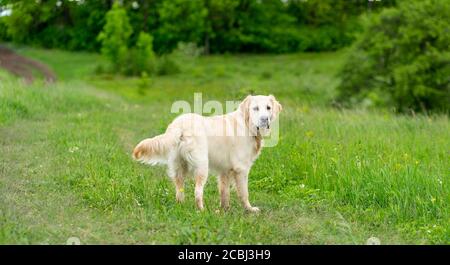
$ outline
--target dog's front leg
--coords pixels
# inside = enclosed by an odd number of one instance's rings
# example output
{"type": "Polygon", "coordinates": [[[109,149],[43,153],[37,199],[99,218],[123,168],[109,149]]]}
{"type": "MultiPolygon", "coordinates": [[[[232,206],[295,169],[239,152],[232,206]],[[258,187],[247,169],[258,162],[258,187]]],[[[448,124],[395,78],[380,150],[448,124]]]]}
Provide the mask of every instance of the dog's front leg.
{"type": "Polygon", "coordinates": [[[239,173],[235,175],[236,187],[238,195],[245,209],[251,212],[252,212],[256,213],[260,211],[258,207],[252,207],[249,201],[248,186],[248,173],[242,174],[244,173],[239,173]]]}
{"type": "Polygon", "coordinates": [[[218,186],[221,200],[220,203],[223,210],[228,210],[230,205],[230,176],[223,174],[221,175],[220,176],[218,182],[218,186]]]}

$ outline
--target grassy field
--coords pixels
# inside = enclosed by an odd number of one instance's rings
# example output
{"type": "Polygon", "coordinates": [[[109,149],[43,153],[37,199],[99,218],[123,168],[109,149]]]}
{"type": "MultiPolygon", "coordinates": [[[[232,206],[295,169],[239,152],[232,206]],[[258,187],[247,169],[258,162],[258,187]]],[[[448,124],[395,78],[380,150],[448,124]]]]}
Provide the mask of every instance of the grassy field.
{"type": "Polygon", "coordinates": [[[145,83],[142,79],[92,74],[105,61],[99,55],[24,48],[17,48],[18,52],[46,63],[54,69],[59,79],[55,85],[40,82],[27,86],[0,70],[0,244],[65,244],[68,237],[79,237],[82,244],[112,243],[153,244],[247,243],[252,244],[364,244],[369,237],[378,237],[382,244],[450,244],[450,127],[448,117],[443,115],[403,116],[380,110],[338,110],[329,106],[338,80],[335,75],[345,52],[319,54],[215,56],[192,59],[180,59],[182,72],[177,75],[154,77],[145,83]],[[285,107],[280,117],[280,142],[276,147],[264,149],[250,173],[250,201],[263,210],[259,215],[245,214],[233,192],[231,211],[218,214],[219,198],[214,177],[210,177],[205,192],[206,212],[197,212],[194,205],[192,180],[186,188],[187,200],[182,206],[175,202],[175,192],[163,168],[145,166],[132,161],[130,154],[133,147],[141,139],[161,133],[176,115],[169,112],[173,101],[182,99],[193,103],[193,92],[203,92],[203,100],[239,100],[249,93],[274,94],[285,107]]]}

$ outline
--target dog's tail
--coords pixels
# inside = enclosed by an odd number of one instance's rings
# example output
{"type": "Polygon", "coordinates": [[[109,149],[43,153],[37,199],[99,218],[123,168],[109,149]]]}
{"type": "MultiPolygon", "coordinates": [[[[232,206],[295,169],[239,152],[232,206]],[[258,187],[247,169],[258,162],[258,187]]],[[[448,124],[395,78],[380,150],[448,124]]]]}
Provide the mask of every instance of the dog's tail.
{"type": "Polygon", "coordinates": [[[178,130],[169,130],[165,133],[152,138],[148,138],[143,140],[134,148],[133,153],[133,157],[135,160],[153,165],[160,163],[165,164],[167,161],[167,155],[171,149],[176,147],[180,140],[181,134],[178,130]]]}

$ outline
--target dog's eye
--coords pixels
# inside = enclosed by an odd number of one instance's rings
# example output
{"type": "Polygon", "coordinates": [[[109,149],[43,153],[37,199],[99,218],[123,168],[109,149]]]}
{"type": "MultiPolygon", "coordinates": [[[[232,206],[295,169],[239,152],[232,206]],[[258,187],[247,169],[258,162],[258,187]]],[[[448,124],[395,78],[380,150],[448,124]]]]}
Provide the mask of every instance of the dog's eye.
{"type": "Polygon", "coordinates": [[[271,107],[269,106],[267,106],[267,110],[271,110],[271,107]]]}
{"type": "Polygon", "coordinates": [[[252,109],[255,111],[259,111],[259,107],[257,106],[252,109]]]}

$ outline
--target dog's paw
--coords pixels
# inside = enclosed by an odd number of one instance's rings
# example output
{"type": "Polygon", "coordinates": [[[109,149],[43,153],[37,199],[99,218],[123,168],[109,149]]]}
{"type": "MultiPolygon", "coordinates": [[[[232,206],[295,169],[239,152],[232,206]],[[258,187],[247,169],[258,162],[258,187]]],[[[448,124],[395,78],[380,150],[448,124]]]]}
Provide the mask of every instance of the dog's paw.
{"type": "Polygon", "coordinates": [[[177,192],[176,197],[176,201],[179,203],[183,203],[185,201],[185,197],[183,192],[177,192]]]}
{"type": "Polygon", "coordinates": [[[257,207],[250,207],[246,209],[248,210],[246,211],[248,211],[252,213],[259,213],[260,211],[261,210],[257,207]]]}

